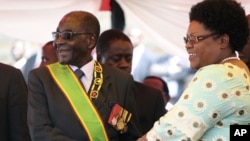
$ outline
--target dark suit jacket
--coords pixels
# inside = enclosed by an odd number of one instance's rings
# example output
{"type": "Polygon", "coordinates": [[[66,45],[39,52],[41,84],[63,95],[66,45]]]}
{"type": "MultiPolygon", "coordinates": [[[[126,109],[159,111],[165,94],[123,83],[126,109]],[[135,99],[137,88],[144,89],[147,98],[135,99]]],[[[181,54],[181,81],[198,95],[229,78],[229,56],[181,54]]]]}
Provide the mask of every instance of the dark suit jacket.
{"type": "Polygon", "coordinates": [[[27,90],[26,83],[22,75],[21,71],[17,69],[7,65],[0,63],[0,117],[0,140],[3,141],[30,141],[30,138],[28,130],[27,121],[27,90]]]}
{"type": "MultiPolygon", "coordinates": [[[[37,141],[47,141],[51,140],[70,141],[87,141],[88,139],[85,132],[64,95],[50,75],[47,67],[41,67],[43,68],[38,68],[31,71],[30,72],[28,80],[28,87],[29,91],[28,96],[28,123],[31,136],[32,140],[37,141]]],[[[135,98],[134,93],[134,85],[132,76],[122,72],[113,69],[103,65],[103,84],[100,90],[99,96],[96,100],[92,100],[101,117],[105,125],[106,130],[108,134],[110,141],[118,141],[122,140],[126,141],[131,140],[135,140],[142,135],[140,131],[140,125],[138,119],[136,108],[135,98]],[[111,103],[118,103],[133,114],[131,120],[128,125],[128,130],[127,134],[122,135],[111,126],[107,123],[111,110],[111,103]],[[122,137],[124,139],[118,139],[122,137]]]]}
{"type": "Polygon", "coordinates": [[[152,128],[155,121],[156,121],[162,116],[166,113],[165,105],[163,96],[160,90],[155,89],[138,82],[135,82],[136,94],[136,101],[139,114],[139,118],[141,125],[143,135],[144,134],[152,128]]]}

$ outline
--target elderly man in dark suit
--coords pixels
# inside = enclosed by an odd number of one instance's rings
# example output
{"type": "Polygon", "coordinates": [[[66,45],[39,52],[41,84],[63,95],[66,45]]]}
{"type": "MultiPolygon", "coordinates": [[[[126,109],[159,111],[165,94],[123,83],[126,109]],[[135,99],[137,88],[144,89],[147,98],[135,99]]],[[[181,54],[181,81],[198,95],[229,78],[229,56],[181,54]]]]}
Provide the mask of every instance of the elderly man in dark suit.
{"type": "MultiPolygon", "coordinates": [[[[111,66],[114,68],[118,69],[128,74],[132,73],[131,72],[133,52],[133,46],[128,36],[126,35],[122,32],[118,30],[114,29],[110,29],[103,32],[100,36],[99,40],[98,40],[96,49],[97,53],[97,60],[103,64],[111,66]]],[[[153,125],[156,120],[160,117],[166,113],[165,105],[164,100],[162,93],[158,90],[135,81],[136,95],[136,101],[139,114],[140,124],[141,122],[142,130],[143,134],[147,132],[153,125]]]]}
{"type": "Polygon", "coordinates": [[[26,83],[22,74],[20,70],[8,65],[0,63],[0,81],[1,79],[0,86],[0,140],[3,141],[30,141],[30,137],[29,135],[27,123],[27,90],[26,83]]]}
{"type": "Polygon", "coordinates": [[[99,22],[93,14],[83,11],[72,11],[64,16],[59,23],[56,32],[52,32],[59,62],[35,69],[29,73],[28,84],[28,115],[28,123],[32,140],[46,141],[51,140],[74,141],[130,141],[134,140],[141,135],[137,113],[134,92],[133,79],[131,75],[118,71],[110,67],[103,66],[93,59],[91,55],[92,50],[95,46],[100,32],[100,27],[99,22]],[[82,75],[78,77],[79,72],[82,72],[82,75]],[[77,71],[76,75],[73,71],[77,71]]]}

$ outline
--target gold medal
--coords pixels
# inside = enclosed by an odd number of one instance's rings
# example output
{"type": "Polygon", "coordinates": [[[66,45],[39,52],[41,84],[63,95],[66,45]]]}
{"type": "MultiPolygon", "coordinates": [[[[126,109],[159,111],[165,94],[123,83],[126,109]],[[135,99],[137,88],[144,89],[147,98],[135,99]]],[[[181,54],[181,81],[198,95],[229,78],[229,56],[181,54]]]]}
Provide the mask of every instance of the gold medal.
{"type": "Polygon", "coordinates": [[[119,119],[117,123],[117,129],[120,130],[124,129],[125,125],[122,119],[119,119]]]}
{"type": "Polygon", "coordinates": [[[92,91],[90,94],[90,98],[92,99],[96,99],[98,96],[98,91],[92,91]]]}

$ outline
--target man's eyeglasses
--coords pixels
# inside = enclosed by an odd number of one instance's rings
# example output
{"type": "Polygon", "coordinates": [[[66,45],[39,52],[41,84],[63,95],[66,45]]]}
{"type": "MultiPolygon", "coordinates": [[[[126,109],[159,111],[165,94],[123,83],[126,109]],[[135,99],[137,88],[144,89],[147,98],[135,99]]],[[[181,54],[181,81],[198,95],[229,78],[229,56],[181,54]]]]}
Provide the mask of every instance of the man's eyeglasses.
{"type": "Polygon", "coordinates": [[[65,40],[69,40],[73,38],[74,35],[81,34],[94,34],[92,33],[78,32],[66,31],[62,31],[64,32],[52,32],[52,36],[54,40],[58,39],[60,36],[65,40]]]}
{"type": "Polygon", "coordinates": [[[184,41],[186,45],[188,42],[193,45],[194,44],[206,39],[216,34],[214,33],[210,33],[212,34],[197,36],[191,36],[193,35],[185,37],[184,36],[184,41]]]}

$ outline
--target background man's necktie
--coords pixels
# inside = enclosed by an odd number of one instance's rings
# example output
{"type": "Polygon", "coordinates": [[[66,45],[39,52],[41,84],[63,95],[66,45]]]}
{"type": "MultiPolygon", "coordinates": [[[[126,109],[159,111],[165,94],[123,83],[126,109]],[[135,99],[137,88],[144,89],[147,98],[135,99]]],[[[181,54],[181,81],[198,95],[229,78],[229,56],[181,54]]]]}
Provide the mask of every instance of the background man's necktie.
{"type": "Polygon", "coordinates": [[[84,77],[84,72],[80,69],[76,69],[75,72],[75,73],[78,77],[80,80],[83,75],[84,77]]]}

